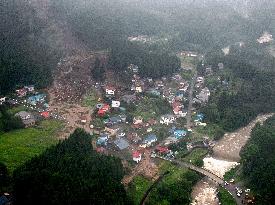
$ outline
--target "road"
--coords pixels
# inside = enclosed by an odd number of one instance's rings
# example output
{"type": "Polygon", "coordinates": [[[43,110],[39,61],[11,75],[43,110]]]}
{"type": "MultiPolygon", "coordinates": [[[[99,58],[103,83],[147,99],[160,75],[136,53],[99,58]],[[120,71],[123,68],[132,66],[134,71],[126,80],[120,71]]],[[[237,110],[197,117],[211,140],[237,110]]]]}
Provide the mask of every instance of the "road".
{"type": "Polygon", "coordinates": [[[187,129],[190,129],[191,127],[191,121],[192,111],[193,97],[194,87],[197,77],[197,71],[195,68],[195,73],[192,79],[190,86],[188,100],[189,101],[187,115],[186,117],[187,121],[187,129]]]}
{"type": "Polygon", "coordinates": [[[226,189],[235,200],[237,204],[238,205],[242,205],[242,200],[244,199],[244,195],[246,194],[242,194],[239,198],[236,194],[236,189],[235,191],[236,186],[233,184],[231,184],[225,185],[225,181],[221,178],[207,170],[196,166],[190,163],[184,162],[178,160],[172,159],[168,159],[163,157],[157,156],[157,158],[164,160],[169,161],[180,166],[181,167],[185,167],[197,172],[207,177],[212,180],[220,186],[226,189]]]}

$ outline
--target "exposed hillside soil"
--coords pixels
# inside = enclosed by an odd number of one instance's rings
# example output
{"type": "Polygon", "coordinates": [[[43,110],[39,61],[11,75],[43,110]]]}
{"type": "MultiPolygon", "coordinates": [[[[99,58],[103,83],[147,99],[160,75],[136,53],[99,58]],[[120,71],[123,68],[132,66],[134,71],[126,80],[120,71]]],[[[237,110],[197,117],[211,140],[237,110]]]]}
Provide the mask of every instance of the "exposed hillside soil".
{"type": "Polygon", "coordinates": [[[149,150],[145,150],[144,154],[142,156],[142,160],[136,166],[129,175],[127,175],[123,178],[122,182],[124,185],[128,185],[133,179],[136,176],[141,175],[147,178],[152,179],[157,179],[158,177],[158,168],[152,160],[150,156],[150,152],[149,150]]]}

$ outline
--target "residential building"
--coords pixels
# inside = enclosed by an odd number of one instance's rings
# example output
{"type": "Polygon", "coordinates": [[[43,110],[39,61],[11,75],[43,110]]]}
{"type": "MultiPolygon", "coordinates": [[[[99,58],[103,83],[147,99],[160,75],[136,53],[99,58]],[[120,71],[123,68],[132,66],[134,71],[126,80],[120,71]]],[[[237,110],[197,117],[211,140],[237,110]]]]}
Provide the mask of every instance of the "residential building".
{"type": "Polygon", "coordinates": [[[114,95],[116,90],[115,88],[111,86],[107,86],[105,89],[106,95],[114,95]]]}
{"type": "Polygon", "coordinates": [[[115,140],[114,143],[117,147],[121,150],[125,149],[129,147],[129,143],[127,142],[128,141],[122,138],[119,138],[115,140]]]}
{"type": "Polygon", "coordinates": [[[35,120],[34,116],[30,113],[25,111],[21,111],[16,114],[15,115],[15,116],[20,118],[21,119],[23,123],[26,128],[35,125],[35,120]]]}
{"type": "Polygon", "coordinates": [[[160,123],[163,124],[169,125],[170,124],[174,123],[176,119],[174,115],[168,114],[166,115],[161,116],[160,123]]]}
{"type": "Polygon", "coordinates": [[[117,108],[120,107],[120,101],[117,101],[113,100],[112,102],[112,106],[113,108],[117,108]]]}
{"type": "Polygon", "coordinates": [[[157,142],[157,136],[155,134],[151,134],[146,137],[145,138],[142,143],[141,147],[145,147],[143,146],[147,147],[150,147],[153,143],[157,142]]]}
{"type": "Polygon", "coordinates": [[[132,153],[133,161],[134,161],[138,163],[141,161],[141,153],[139,151],[135,151],[132,153]]]}

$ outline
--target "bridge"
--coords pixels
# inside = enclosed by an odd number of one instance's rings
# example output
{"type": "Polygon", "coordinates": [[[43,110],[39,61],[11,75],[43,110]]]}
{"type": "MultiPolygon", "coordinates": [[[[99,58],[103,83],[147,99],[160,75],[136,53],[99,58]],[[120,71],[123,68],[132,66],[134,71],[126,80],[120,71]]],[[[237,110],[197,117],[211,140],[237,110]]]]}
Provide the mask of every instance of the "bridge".
{"type": "Polygon", "coordinates": [[[225,181],[222,178],[211,172],[210,171],[200,167],[198,167],[190,163],[184,162],[178,160],[165,158],[166,157],[157,156],[155,157],[163,160],[168,161],[169,161],[174,164],[178,165],[178,166],[187,168],[203,175],[203,176],[207,176],[208,178],[212,180],[220,186],[226,189],[235,200],[237,204],[238,205],[242,205],[242,200],[244,196],[243,195],[240,197],[237,196],[235,190],[235,186],[231,184],[225,185],[225,181]]]}

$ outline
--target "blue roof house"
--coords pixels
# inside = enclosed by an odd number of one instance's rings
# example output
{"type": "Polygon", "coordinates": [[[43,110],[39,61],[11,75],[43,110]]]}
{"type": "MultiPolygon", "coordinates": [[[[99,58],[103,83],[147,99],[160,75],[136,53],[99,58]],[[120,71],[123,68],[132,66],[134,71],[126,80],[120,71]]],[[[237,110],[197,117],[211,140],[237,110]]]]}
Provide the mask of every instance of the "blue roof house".
{"type": "Polygon", "coordinates": [[[27,100],[29,104],[34,105],[35,105],[40,102],[42,103],[45,102],[46,95],[44,94],[36,94],[38,95],[31,96],[27,99],[29,100],[27,100]]]}
{"type": "Polygon", "coordinates": [[[174,133],[173,132],[175,138],[180,139],[185,136],[186,136],[187,132],[184,130],[175,130],[174,133]]]}
{"type": "Polygon", "coordinates": [[[155,142],[157,141],[157,136],[154,134],[150,134],[152,135],[148,135],[144,140],[143,143],[149,145],[150,145],[155,142]]]}
{"type": "Polygon", "coordinates": [[[106,146],[109,138],[108,134],[102,134],[97,140],[97,145],[106,146]]]}
{"type": "Polygon", "coordinates": [[[196,122],[200,122],[203,121],[204,117],[204,114],[200,113],[198,114],[197,114],[194,121],[196,122]]]}

